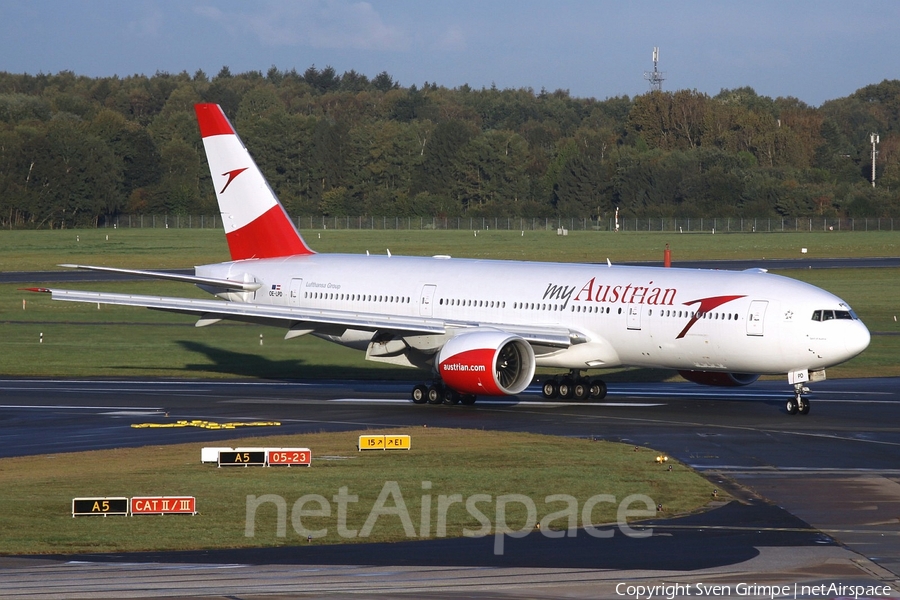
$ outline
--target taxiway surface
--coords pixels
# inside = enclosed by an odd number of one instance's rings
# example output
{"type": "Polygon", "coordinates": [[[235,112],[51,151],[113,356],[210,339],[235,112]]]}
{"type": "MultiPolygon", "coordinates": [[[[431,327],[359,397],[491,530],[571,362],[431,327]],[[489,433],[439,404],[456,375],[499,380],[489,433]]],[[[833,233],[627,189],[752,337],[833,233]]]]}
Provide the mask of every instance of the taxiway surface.
{"type": "Polygon", "coordinates": [[[163,380],[0,380],[0,457],[179,442],[216,443],[240,436],[370,428],[467,427],[607,439],[662,450],[725,485],[739,485],[743,501],[698,517],[658,523],[652,540],[598,540],[583,536],[559,543],[536,535],[512,542],[508,554],[498,558],[485,550],[491,540],[443,540],[392,545],[390,553],[351,547],[125,555],[93,555],[0,561],[0,597],[96,597],[197,595],[197,581],[204,581],[203,594],[216,596],[295,593],[306,589],[319,594],[428,594],[438,597],[529,594],[536,597],[616,597],[614,586],[626,581],[710,581],[735,585],[752,577],[764,581],[866,581],[897,585],[900,565],[900,379],[830,380],[814,385],[810,416],[787,416],[783,405],[791,390],[782,382],[764,382],[728,391],[685,384],[612,384],[603,403],[544,402],[535,386],[516,400],[480,400],[475,406],[417,406],[406,399],[411,384],[375,382],[267,382],[163,380]],[[211,431],[196,429],[132,429],[131,423],[181,420],[278,420],[282,425],[270,431],[211,431]],[[85,586],[69,587],[80,577],[85,586]]]}

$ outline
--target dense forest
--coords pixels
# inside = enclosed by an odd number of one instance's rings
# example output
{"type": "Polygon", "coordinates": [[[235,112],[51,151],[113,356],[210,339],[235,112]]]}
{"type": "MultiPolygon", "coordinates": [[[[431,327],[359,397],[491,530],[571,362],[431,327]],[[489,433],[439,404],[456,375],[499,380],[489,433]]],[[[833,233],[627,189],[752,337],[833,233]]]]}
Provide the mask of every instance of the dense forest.
{"type": "Polygon", "coordinates": [[[635,97],[575,98],[563,90],[445,88],[435,83],[403,87],[384,71],[373,79],[352,70],[339,75],[332,68],[233,74],[225,67],[212,79],[205,72],[90,78],[67,72],[32,75],[0,72],[0,226],[52,228],[102,224],[118,214],[157,214],[210,215],[218,213],[192,108],[196,102],[220,103],[291,215],[470,216],[604,218],[618,208],[624,217],[894,217],[900,214],[900,80],[882,81],[815,108],[791,97],[774,99],[756,94],[752,88],[726,89],[712,97],[696,91],[651,92],[635,97]],[[880,133],[875,188],[871,184],[871,131],[880,133]]]}

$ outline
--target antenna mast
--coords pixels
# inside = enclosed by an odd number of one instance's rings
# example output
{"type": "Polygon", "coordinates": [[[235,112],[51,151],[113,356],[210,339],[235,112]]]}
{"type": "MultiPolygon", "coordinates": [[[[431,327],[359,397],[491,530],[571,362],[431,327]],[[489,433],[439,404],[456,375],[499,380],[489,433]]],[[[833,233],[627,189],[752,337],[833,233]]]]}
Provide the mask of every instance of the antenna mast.
{"type": "Polygon", "coordinates": [[[665,73],[658,70],[659,47],[654,47],[653,52],[653,72],[644,71],[644,78],[649,81],[651,91],[661,91],[662,83],[665,78],[665,73]]]}
{"type": "Polygon", "coordinates": [[[871,179],[872,187],[874,188],[876,184],[875,180],[876,178],[876,157],[878,153],[876,149],[876,144],[880,143],[879,134],[877,133],[870,133],[870,139],[872,146],[872,166],[871,179]]]}

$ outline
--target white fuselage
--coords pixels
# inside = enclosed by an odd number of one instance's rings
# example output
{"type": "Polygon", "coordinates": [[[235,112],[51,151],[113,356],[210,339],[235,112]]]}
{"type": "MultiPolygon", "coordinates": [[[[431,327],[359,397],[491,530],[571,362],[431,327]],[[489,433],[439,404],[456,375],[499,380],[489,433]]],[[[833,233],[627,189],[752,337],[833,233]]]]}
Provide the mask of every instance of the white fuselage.
{"type": "MultiPolygon", "coordinates": [[[[234,301],[330,310],[439,319],[451,327],[494,327],[503,330],[536,326],[568,329],[578,342],[564,348],[536,348],[536,365],[577,369],[605,368],[623,365],[739,373],[774,374],[807,369],[813,372],[847,360],[867,347],[870,333],[841,299],[815,286],[758,270],[728,271],[419,257],[319,254],[281,258],[239,261],[196,267],[197,276],[257,282],[263,285],[254,292],[235,292],[219,295],[234,301]],[[825,311],[830,317],[814,320],[817,311],[825,311]]],[[[312,331],[332,341],[364,349],[373,336],[373,331],[312,331]]]]}

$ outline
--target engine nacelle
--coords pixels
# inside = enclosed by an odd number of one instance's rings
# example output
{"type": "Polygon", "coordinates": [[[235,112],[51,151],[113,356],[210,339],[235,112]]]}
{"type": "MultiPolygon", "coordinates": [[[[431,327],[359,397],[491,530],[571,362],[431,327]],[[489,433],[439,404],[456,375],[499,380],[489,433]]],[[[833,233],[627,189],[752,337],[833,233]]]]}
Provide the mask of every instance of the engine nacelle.
{"type": "Polygon", "coordinates": [[[535,372],[535,355],[530,345],[522,338],[502,331],[479,330],[454,336],[444,344],[437,357],[438,372],[446,385],[461,393],[499,396],[517,394],[525,390],[532,380],[535,372]]]}
{"type": "Polygon", "coordinates": [[[681,370],[677,372],[684,378],[692,382],[704,385],[724,387],[730,387],[745,386],[753,383],[759,378],[760,374],[732,373],[705,371],[681,370]]]}

